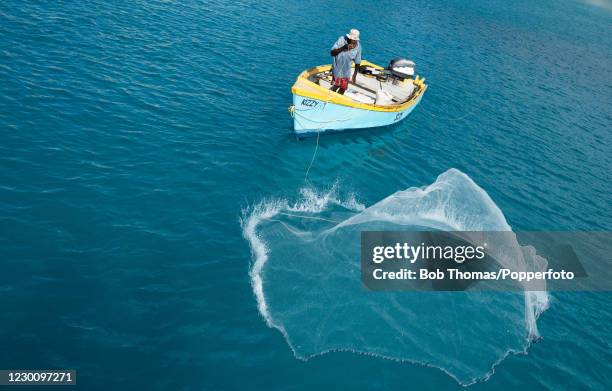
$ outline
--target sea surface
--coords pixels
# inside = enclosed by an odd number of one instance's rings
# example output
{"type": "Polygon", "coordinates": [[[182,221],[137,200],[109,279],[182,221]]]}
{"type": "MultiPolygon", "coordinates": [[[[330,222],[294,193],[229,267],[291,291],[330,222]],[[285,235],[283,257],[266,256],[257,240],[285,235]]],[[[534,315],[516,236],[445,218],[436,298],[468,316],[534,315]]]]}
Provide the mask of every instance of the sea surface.
{"type": "MultiPolygon", "coordinates": [[[[522,389],[612,389],[612,306],[610,293],[550,293],[549,306],[536,321],[541,340],[520,354],[509,354],[493,368],[462,380],[440,361],[447,353],[434,351],[429,360],[388,360],[372,352],[330,351],[312,346],[301,356],[259,307],[253,267],[258,259],[246,224],[261,205],[299,205],[305,198],[324,208],[331,198],[348,211],[359,211],[405,189],[430,185],[441,175],[457,175],[485,192],[513,230],[607,231],[612,229],[612,78],[612,4],[608,1],[548,0],[324,2],[320,1],[1,1],[0,8],[0,369],[75,368],[80,390],[132,389],[171,390],[458,389],[489,390],[522,389]],[[364,58],[383,65],[396,56],[412,58],[430,86],[422,102],[407,119],[392,127],[322,136],[319,140],[296,140],[287,108],[291,103],[290,85],[304,68],[330,62],[329,48],[349,28],[360,28],[364,58]]],[[[480,345],[449,344],[449,357],[466,357],[448,364],[469,369],[480,345]]],[[[357,319],[351,327],[334,330],[334,323],[326,323],[328,343],[335,344],[367,327],[357,319]]],[[[495,332],[485,319],[477,325],[485,341],[495,332]]],[[[278,281],[264,276],[263,287],[282,292],[278,281]]],[[[303,303],[312,293],[294,288],[295,302],[303,303]]],[[[314,317],[292,326],[317,327],[322,320],[314,317]]],[[[456,328],[473,327],[458,314],[456,328]]],[[[430,325],[441,339],[449,336],[430,325]]]]}

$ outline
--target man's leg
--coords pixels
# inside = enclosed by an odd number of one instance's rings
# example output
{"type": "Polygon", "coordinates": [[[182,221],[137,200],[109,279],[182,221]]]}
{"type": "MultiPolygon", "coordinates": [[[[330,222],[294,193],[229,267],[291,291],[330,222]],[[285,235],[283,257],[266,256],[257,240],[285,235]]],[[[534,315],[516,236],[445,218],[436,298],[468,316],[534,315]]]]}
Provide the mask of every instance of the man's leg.
{"type": "Polygon", "coordinates": [[[348,78],[341,78],[340,80],[338,93],[342,95],[343,95],[348,87],[348,78]]]}
{"type": "Polygon", "coordinates": [[[329,89],[333,92],[337,92],[337,91],[339,87],[336,83],[336,80],[332,73],[332,87],[329,89]]]}

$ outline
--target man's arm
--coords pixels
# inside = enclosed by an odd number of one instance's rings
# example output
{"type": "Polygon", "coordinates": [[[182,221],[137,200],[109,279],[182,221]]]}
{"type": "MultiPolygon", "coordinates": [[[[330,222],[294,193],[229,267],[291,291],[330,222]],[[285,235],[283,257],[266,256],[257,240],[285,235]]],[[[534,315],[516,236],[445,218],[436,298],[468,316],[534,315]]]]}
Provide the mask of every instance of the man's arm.
{"type": "Polygon", "coordinates": [[[331,56],[335,57],[336,56],[342,52],[348,50],[348,44],[345,44],[345,45],[336,49],[332,49],[331,52],[331,56]]]}
{"type": "Polygon", "coordinates": [[[339,38],[333,46],[330,53],[333,57],[337,56],[340,53],[349,49],[348,44],[343,38],[339,38]]]}

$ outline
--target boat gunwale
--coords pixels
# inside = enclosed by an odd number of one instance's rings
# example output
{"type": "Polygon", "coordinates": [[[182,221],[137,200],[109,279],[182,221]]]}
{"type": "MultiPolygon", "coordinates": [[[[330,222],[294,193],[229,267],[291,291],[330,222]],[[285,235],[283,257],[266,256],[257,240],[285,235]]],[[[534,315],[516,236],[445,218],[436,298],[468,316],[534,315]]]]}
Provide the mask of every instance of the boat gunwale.
{"type": "MultiPolygon", "coordinates": [[[[293,94],[303,97],[319,100],[328,103],[332,103],[344,106],[372,111],[391,112],[400,112],[405,110],[415,104],[428,87],[424,78],[420,79],[417,75],[413,82],[418,88],[417,92],[409,99],[401,104],[385,105],[380,105],[357,102],[343,95],[337,93],[318,85],[308,79],[312,75],[331,70],[331,64],[326,64],[307,69],[298,76],[291,90],[293,94]]],[[[365,60],[360,64],[374,67],[380,69],[384,68],[365,60]]]]}

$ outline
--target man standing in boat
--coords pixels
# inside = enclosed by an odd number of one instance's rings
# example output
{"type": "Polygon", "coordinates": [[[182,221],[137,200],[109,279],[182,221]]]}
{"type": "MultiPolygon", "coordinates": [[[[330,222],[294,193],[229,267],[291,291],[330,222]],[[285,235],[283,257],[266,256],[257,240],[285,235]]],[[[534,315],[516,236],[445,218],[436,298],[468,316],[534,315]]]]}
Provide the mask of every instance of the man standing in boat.
{"type": "Polygon", "coordinates": [[[356,29],[351,29],[348,34],[339,38],[333,46],[331,50],[331,56],[333,57],[332,72],[332,85],[331,90],[340,94],[344,94],[348,86],[349,77],[351,77],[351,63],[355,62],[355,69],[352,75],[352,82],[355,83],[358,69],[361,62],[362,51],[359,39],[360,32],[356,29]]]}

